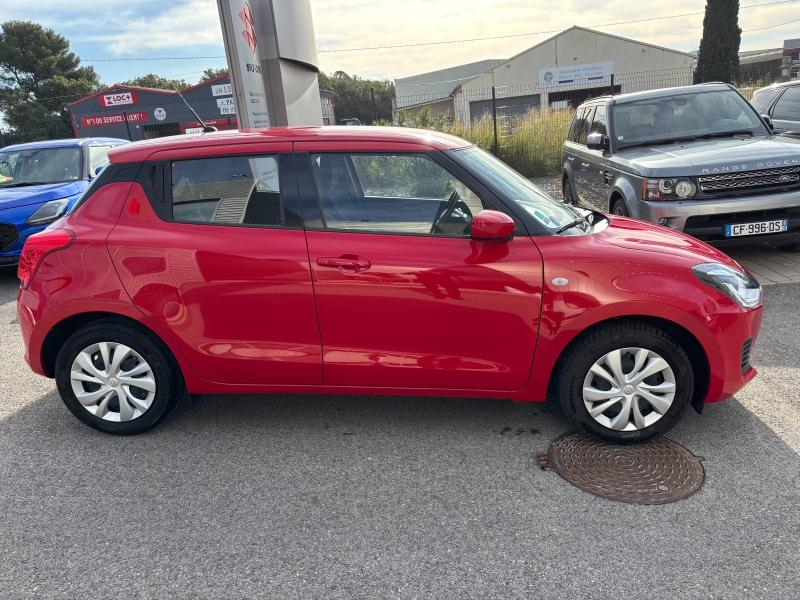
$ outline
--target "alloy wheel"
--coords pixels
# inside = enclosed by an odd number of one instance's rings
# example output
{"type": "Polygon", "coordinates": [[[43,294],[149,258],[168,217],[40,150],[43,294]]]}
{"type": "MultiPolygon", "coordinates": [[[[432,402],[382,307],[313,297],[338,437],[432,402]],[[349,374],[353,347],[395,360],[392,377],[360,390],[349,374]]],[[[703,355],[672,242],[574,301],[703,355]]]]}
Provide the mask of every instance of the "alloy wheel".
{"type": "Polygon", "coordinates": [[[74,359],[70,371],[70,382],[76,398],[83,408],[96,417],[107,421],[118,422],[129,421],[139,418],[150,408],[156,393],[156,383],[152,368],[142,356],[131,348],[123,344],[109,341],[95,343],[83,349],[74,359]]]}
{"type": "Polygon", "coordinates": [[[603,427],[618,431],[637,431],[653,425],[668,412],[674,401],[676,388],[675,375],[669,363],[657,353],[644,348],[630,347],[611,351],[600,358],[591,366],[584,379],[582,395],[585,407],[590,416],[603,427]]]}

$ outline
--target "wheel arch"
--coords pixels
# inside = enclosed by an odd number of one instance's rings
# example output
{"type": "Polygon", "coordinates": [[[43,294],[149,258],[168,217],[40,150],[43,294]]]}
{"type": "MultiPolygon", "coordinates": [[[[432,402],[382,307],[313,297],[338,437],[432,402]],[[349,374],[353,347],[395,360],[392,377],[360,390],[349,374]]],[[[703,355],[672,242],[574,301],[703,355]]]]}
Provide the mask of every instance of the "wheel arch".
{"type": "Polygon", "coordinates": [[[68,338],[83,327],[98,323],[120,324],[128,326],[137,330],[147,337],[161,348],[177,376],[179,389],[186,389],[185,380],[182,368],[171,348],[150,328],[133,318],[117,313],[99,311],[74,314],[56,323],[49,331],[42,344],[41,355],[42,365],[48,377],[53,377],[55,373],[55,364],[59,351],[68,338]]]}
{"type": "Polygon", "coordinates": [[[681,325],[668,319],[647,315],[631,315],[606,319],[595,323],[574,336],[562,349],[550,372],[547,387],[547,395],[549,400],[555,399],[557,380],[565,359],[572,347],[599,328],[612,324],[641,323],[657,327],[665,331],[678,342],[688,356],[694,370],[695,382],[691,403],[698,413],[702,411],[704,400],[710,386],[710,366],[708,357],[700,341],[687,329],[681,325]]]}

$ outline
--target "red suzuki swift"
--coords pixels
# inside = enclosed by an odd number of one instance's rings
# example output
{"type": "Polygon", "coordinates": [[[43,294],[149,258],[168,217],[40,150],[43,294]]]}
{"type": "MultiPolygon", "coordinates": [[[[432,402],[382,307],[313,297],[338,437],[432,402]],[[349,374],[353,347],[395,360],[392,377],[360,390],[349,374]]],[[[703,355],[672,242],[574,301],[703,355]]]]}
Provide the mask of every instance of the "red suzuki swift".
{"type": "Polygon", "coordinates": [[[173,137],[114,148],[109,155],[110,163],[68,215],[26,242],[20,264],[19,318],[32,370],[54,379],[67,407],[83,422],[109,433],[131,434],[148,430],[165,417],[180,393],[332,393],[491,397],[526,402],[557,398],[570,418],[589,433],[613,441],[640,441],[671,429],[687,406],[727,399],[756,375],[748,359],[762,317],[760,285],[733,260],[704,243],[666,228],[558,203],[494,157],[460,139],[432,132],[393,128],[330,128],[273,129],[173,137]]]}

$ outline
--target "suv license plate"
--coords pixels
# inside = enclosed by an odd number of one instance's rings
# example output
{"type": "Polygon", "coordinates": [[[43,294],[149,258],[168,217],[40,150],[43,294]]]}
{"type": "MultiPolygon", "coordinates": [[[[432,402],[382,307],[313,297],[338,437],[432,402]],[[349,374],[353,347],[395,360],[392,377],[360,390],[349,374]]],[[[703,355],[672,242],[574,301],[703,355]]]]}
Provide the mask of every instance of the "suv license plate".
{"type": "Polygon", "coordinates": [[[740,224],[729,224],[725,225],[725,237],[732,237],[767,234],[785,232],[788,230],[788,219],[775,220],[740,224]]]}

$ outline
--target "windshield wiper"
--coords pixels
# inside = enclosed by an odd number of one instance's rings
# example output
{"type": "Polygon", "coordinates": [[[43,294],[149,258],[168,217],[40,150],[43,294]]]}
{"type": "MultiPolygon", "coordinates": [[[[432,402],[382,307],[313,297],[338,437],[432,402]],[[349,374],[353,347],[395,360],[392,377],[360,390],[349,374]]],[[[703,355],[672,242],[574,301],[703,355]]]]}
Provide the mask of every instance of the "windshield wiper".
{"type": "Polygon", "coordinates": [[[620,147],[620,150],[623,150],[631,148],[649,146],[667,144],[695,139],[696,138],[669,138],[667,139],[647,140],[630,144],[631,145],[624,145],[620,147]]]}
{"type": "Polygon", "coordinates": [[[729,131],[717,132],[705,134],[700,136],[693,139],[707,139],[721,137],[729,137],[739,135],[748,135],[753,136],[752,130],[731,130],[729,131]]]}
{"type": "Polygon", "coordinates": [[[585,215],[561,227],[555,231],[555,234],[560,234],[566,231],[583,223],[590,225],[593,223],[594,212],[590,212],[585,215]],[[590,217],[593,219],[590,221],[590,217]]]}
{"type": "Polygon", "coordinates": [[[16,183],[11,183],[7,185],[0,184],[0,187],[6,188],[21,187],[26,186],[45,185],[49,182],[18,182],[16,183]]]}

